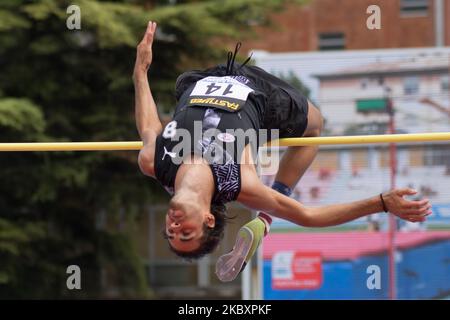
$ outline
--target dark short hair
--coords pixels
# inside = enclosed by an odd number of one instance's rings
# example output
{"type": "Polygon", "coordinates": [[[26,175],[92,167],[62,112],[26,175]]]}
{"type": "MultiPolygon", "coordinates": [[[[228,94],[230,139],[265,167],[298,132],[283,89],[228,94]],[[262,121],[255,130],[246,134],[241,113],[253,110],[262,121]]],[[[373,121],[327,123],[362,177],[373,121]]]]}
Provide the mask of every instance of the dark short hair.
{"type": "MultiPolygon", "coordinates": [[[[197,249],[188,252],[182,251],[177,250],[171,246],[169,241],[169,249],[173,252],[178,256],[187,260],[195,260],[200,258],[214,251],[223,237],[226,223],[230,219],[227,215],[227,210],[225,205],[221,204],[211,204],[210,210],[212,215],[213,214],[215,218],[215,224],[213,228],[208,227],[206,223],[204,224],[203,229],[203,234],[200,240],[200,245],[197,249]]],[[[163,233],[166,239],[167,237],[165,230],[164,229],[163,233]]]]}

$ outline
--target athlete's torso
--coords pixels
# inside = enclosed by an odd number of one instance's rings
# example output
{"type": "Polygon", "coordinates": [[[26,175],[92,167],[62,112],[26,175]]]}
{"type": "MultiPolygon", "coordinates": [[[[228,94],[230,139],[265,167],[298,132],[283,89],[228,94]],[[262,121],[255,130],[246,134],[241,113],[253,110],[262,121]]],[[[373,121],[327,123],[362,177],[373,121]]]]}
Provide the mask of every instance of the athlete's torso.
{"type": "Polygon", "coordinates": [[[227,75],[225,65],[220,65],[204,71],[193,71],[182,74],[177,80],[175,93],[178,101],[173,119],[165,128],[162,134],[156,140],[154,165],[156,178],[169,192],[173,193],[176,175],[183,158],[193,153],[200,155],[209,163],[215,182],[214,202],[226,202],[236,200],[241,187],[240,162],[245,147],[251,141],[251,155],[256,158],[259,144],[271,140],[272,136],[264,136],[264,129],[280,129],[280,137],[300,134],[306,124],[304,120],[307,112],[307,100],[292,86],[257,67],[238,65],[231,76],[227,75]],[[184,132],[190,132],[190,148],[184,148],[185,152],[180,152],[179,139],[173,139],[184,132]],[[214,137],[201,135],[209,129],[217,129],[214,137]]]}
{"type": "Polygon", "coordinates": [[[165,187],[168,192],[173,193],[176,175],[180,165],[189,153],[200,155],[207,161],[211,169],[215,183],[215,193],[212,201],[224,203],[235,200],[240,192],[240,162],[245,147],[251,140],[257,151],[258,143],[257,135],[261,126],[264,115],[264,106],[257,101],[265,98],[258,92],[257,88],[252,86],[249,80],[243,77],[234,78],[230,76],[220,77],[209,76],[191,84],[180,96],[172,121],[166,125],[161,135],[157,137],[155,149],[155,175],[159,182],[165,187]]]}

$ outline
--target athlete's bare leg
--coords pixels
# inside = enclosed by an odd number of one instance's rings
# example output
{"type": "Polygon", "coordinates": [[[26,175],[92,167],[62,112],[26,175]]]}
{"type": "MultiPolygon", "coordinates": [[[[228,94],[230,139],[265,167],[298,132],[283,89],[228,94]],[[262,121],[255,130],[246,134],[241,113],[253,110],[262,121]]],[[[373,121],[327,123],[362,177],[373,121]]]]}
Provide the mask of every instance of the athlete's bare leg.
{"type": "MultiPolygon", "coordinates": [[[[279,168],[275,178],[275,181],[282,183],[292,189],[298,182],[312,163],[318,151],[318,146],[302,146],[298,147],[294,146],[287,149],[280,162],[279,168]]],[[[309,102],[308,119],[308,124],[303,137],[316,137],[320,136],[323,126],[323,119],[320,112],[313,104],[309,102]]]]}

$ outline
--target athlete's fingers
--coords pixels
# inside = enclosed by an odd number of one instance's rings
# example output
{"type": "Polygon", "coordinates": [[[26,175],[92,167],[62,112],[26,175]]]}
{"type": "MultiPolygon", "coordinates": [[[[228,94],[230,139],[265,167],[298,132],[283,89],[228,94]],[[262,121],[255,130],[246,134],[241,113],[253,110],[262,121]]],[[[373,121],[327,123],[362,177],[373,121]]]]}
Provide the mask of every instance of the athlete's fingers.
{"type": "Polygon", "coordinates": [[[418,209],[429,205],[429,199],[424,199],[420,201],[407,201],[404,205],[406,208],[411,209],[418,209]]]}

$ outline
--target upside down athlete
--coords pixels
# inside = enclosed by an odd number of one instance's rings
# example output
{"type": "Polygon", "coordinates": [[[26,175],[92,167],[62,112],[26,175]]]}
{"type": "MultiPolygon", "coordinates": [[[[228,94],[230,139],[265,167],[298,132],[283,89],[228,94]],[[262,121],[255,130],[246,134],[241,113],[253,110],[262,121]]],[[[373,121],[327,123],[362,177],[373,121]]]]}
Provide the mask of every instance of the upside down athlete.
{"type": "Polygon", "coordinates": [[[318,151],[318,146],[289,147],[282,157],[272,188],[266,186],[260,181],[254,164],[251,143],[238,145],[234,136],[226,133],[227,129],[240,129],[244,130],[279,129],[279,138],[296,137],[314,137],[320,135],[323,123],[320,111],[300,93],[288,84],[257,67],[234,64],[237,48],[234,54],[229,53],[227,65],[219,65],[203,71],[193,71],[182,74],[177,80],[175,90],[177,105],[172,121],[162,127],[148,81],[147,73],[152,61],[152,45],[157,23],[149,22],[144,38],[138,46],[134,73],[136,125],[144,145],[139,154],[138,162],[142,173],[158,180],[172,195],[167,214],[165,234],[172,250],[180,256],[187,258],[197,258],[214,250],[222,236],[226,219],[225,202],[236,201],[260,212],[259,216],[240,229],[234,251],[219,258],[217,272],[220,278],[225,281],[234,279],[256,249],[261,239],[268,231],[272,215],[306,227],[324,227],[338,225],[377,212],[388,211],[405,220],[416,222],[423,221],[431,213],[429,200],[409,201],[402,197],[416,193],[410,189],[397,189],[360,201],[312,208],[305,206],[289,197],[290,193],[312,162],[318,151]],[[194,122],[200,123],[201,133],[209,129],[216,129],[217,135],[192,141],[190,150],[182,154],[173,151],[179,142],[174,138],[178,130],[185,130],[195,137],[194,122]],[[219,148],[223,145],[233,148],[219,148]]]}

